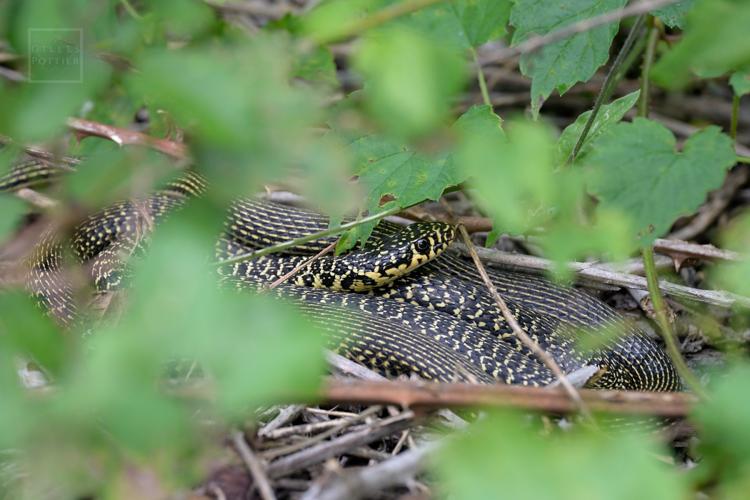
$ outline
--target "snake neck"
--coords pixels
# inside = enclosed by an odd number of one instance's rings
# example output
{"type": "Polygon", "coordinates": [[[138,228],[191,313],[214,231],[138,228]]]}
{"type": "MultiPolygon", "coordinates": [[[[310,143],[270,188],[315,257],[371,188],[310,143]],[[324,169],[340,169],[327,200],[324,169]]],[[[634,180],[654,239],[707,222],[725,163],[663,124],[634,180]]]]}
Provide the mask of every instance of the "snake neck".
{"type": "Polygon", "coordinates": [[[335,257],[325,257],[315,260],[303,268],[293,281],[298,285],[336,290],[362,292],[387,285],[440,256],[455,238],[455,231],[452,225],[435,222],[423,222],[411,225],[372,246],[335,257]]]}

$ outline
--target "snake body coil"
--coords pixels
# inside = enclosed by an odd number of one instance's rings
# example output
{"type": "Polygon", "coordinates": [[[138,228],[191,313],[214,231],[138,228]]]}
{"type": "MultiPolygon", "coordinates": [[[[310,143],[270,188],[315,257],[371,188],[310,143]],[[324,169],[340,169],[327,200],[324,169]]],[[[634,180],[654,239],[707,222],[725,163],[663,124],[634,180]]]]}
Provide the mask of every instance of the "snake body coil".
{"type": "MultiPolygon", "coordinates": [[[[417,223],[406,228],[381,221],[366,247],[341,257],[326,256],[305,267],[275,293],[297,302],[300,308],[328,332],[332,348],[387,375],[412,375],[440,381],[459,380],[545,385],[555,378],[519,343],[482,286],[478,274],[465,260],[444,251],[455,236],[452,226],[440,223],[417,223]]],[[[590,364],[601,368],[595,386],[643,390],[679,390],[680,381],[670,360],[659,346],[600,301],[576,289],[562,288],[540,277],[511,271],[491,270],[491,277],[522,327],[569,372],[590,364]],[[602,345],[590,352],[578,347],[580,337],[600,335],[602,345]],[[617,328],[622,334],[612,339],[599,331],[603,328],[617,328]]],[[[205,188],[201,177],[189,174],[146,199],[119,203],[85,219],[74,231],[70,242],[60,242],[53,233],[46,236],[32,255],[29,285],[40,301],[62,321],[71,321],[78,315],[72,290],[60,272],[68,243],[79,261],[88,263],[96,289],[106,290],[119,285],[126,268],[124,257],[136,253],[155,223],[205,188]]],[[[222,259],[327,229],[328,219],[308,211],[267,202],[245,200],[234,203],[227,218],[226,232],[217,245],[217,257],[222,259]]],[[[288,254],[267,256],[223,267],[222,280],[239,288],[257,288],[275,280],[333,241],[325,238],[291,249],[288,254]]],[[[36,180],[44,177],[26,166],[0,183],[0,190],[24,185],[20,175],[36,180]]]]}

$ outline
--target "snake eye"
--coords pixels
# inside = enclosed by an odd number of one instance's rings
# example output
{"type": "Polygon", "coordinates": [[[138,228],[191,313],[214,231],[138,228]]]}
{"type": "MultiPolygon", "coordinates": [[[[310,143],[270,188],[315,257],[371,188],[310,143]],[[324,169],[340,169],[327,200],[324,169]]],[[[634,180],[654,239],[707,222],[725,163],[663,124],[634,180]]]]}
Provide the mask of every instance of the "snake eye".
{"type": "Polygon", "coordinates": [[[430,248],[430,244],[427,238],[422,238],[418,240],[417,240],[415,244],[415,247],[418,252],[423,254],[428,252],[429,248],[430,248]]]}

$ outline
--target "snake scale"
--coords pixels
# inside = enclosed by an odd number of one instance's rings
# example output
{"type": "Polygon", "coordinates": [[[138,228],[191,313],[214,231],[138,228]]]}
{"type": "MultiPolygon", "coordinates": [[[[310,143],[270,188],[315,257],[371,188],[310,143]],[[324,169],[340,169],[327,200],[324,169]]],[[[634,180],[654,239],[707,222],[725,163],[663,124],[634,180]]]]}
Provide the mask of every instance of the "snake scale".
{"type": "MultiPolygon", "coordinates": [[[[485,290],[477,272],[469,262],[445,250],[456,235],[453,227],[443,223],[418,223],[405,227],[382,220],[365,247],[341,256],[326,255],[303,268],[287,282],[273,290],[279,296],[294,303],[326,332],[332,349],[387,376],[413,375],[430,380],[545,385],[555,380],[550,371],[520,344],[485,290]]],[[[566,373],[591,365],[599,368],[593,387],[667,391],[681,389],[680,380],[664,349],[604,303],[578,289],[559,286],[542,277],[514,271],[490,269],[491,278],[525,331],[556,359],[566,373]],[[581,337],[598,338],[600,346],[589,350],[579,347],[581,337]],[[615,337],[601,330],[618,330],[615,337]]],[[[144,199],[119,202],[82,220],[68,241],[47,233],[30,257],[29,287],[38,300],[63,323],[71,323],[79,314],[74,294],[62,271],[65,252],[71,252],[79,262],[85,263],[97,290],[118,288],[128,269],[124,257],[140,251],[146,234],[165,217],[207,188],[198,174],[188,174],[144,199]]],[[[237,200],[230,208],[224,233],[218,239],[215,256],[221,260],[327,229],[329,219],[312,211],[265,201],[237,200]]],[[[237,289],[258,289],[284,275],[334,240],[326,237],[286,251],[220,267],[221,282],[237,289]]],[[[0,181],[0,192],[43,183],[72,168],[37,162],[22,162],[0,181]]]]}

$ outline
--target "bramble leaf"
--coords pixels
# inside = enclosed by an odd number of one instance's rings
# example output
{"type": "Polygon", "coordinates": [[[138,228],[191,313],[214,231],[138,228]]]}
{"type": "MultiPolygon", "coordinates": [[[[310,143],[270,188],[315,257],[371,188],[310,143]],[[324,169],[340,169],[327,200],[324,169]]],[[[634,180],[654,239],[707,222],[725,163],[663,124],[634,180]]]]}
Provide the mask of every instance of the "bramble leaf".
{"type": "Polygon", "coordinates": [[[687,140],[682,151],[677,152],[675,138],[669,130],[659,123],[638,117],[633,123],[621,123],[614,126],[611,131],[599,139],[596,149],[589,153],[587,162],[595,168],[590,186],[591,192],[599,198],[601,208],[619,209],[632,216],[640,243],[645,245],[665,233],[677,217],[693,213],[705,199],[708,192],[722,185],[726,171],[735,163],[735,154],[731,139],[713,125],[695,134],[687,140]]]}
{"type": "MultiPolygon", "coordinates": [[[[561,96],[577,82],[589,80],[598,68],[607,61],[611,42],[618,29],[618,23],[610,23],[591,30],[577,34],[547,46],[534,53],[522,56],[520,66],[522,73],[532,79],[531,95],[533,115],[537,116],[543,101],[556,89],[561,96]]],[[[626,0],[575,0],[564,2],[549,2],[545,0],[517,0],[511,12],[510,21],[516,28],[512,40],[512,45],[517,45],[533,35],[543,35],[584,19],[623,7],[626,0]]]]}

